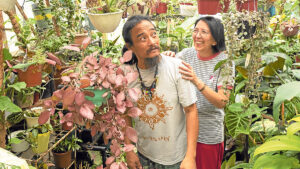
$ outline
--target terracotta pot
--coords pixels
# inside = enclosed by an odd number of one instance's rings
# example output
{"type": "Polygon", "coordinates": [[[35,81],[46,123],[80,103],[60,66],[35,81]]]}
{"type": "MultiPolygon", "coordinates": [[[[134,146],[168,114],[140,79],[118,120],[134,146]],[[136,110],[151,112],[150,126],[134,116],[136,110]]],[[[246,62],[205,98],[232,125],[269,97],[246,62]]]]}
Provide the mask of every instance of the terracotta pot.
{"type": "Polygon", "coordinates": [[[62,153],[58,153],[52,152],[53,154],[56,168],[66,168],[70,166],[68,165],[70,165],[72,161],[71,157],[72,153],[71,149],[70,151],[69,151],[62,153]]]}
{"type": "Polygon", "coordinates": [[[201,14],[209,14],[211,15],[222,12],[227,12],[229,5],[230,0],[224,0],[224,6],[225,4],[224,11],[222,11],[222,5],[220,4],[220,0],[199,0],[197,1],[198,3],[198,13],[201,14]]]}
{"type": "Polygon", "coordinates": [[[280,28],[285,36],[287,37],[291,37],[297,35],[297,34],[299,30],[299,26],[295,24],[292,23],[292,21],[287,21],[289,22],[283,22],[280,27],[280,28]]]}
{"type": "Polygon", "coordinates": [[[156,9],[156,13],[159,14],[167,13],[167,3],[160,2],[157,7],[156,9]]]}
{"type": "MultiPolygon", "coordinates": [[[[296,63],[300,63],[300,54],[295,56],[295,61],[296,63]]],[[[297,69],[300,69],[300,66],[296,66],[297,69]]]]}
{"type": "Polygon", "coordinates": [[[30,65],[24,73],[21,69],[17,69],[19,81],[24,82],[26,83],[26,87],[31,87],[39,85],[41,85],[42,81],[42,65],[30,65]]]}
{"type": "Polygon", "coordinates": [[[76,34],[74,39],[74,43],[80,45],[81,45],[83,41],[87,36],[88,38],[88,34],[86,33],[82,33],[84,34],[76,34]]]}
{"type": "Polygon", "coordinates": [[[109,13],[100,14],[96,14],[90,13],[88,11],[88,16],[91,21],[93,25],[99,32],[104,33],[108,33],[112,32],[118,27],[122,17],[123,13],[122,9],[117,12],[109,13]]]}
{"type": "Polygon", "coordinates": [[[244,0],[243,2],[240,0],[238,0],[236,6],[237,4],[236,8],[237,6],[237,10],[241,12],[242,10],[251,11],[257,11],[257,1],[259,0],[244,0]]]}

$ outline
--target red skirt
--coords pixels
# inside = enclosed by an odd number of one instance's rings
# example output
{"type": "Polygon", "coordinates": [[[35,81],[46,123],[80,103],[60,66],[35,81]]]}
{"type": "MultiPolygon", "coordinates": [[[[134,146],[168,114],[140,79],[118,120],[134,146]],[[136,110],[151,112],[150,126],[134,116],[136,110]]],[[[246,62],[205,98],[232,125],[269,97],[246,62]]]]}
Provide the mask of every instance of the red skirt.
{"type": "Polygon", "coordinates": [[[196,155],[196,159],[197,169],[220,169],[221,167],[224,151],[224,142],[217,144],[207,144],[199,143],[198,141],[197,146],[196,155]]]}

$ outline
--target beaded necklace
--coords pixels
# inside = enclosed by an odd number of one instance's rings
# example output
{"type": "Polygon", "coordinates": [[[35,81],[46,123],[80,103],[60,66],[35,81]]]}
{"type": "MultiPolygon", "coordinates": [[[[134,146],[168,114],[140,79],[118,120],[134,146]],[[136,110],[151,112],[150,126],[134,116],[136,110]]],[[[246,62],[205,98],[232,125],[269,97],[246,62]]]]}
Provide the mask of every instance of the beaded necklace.
{"type": "Polygon", "coordinates": [[[143,80],[139,69],[137,64],[136,62],[136,67],[138,71],[139,75],[139,79],[141,83],[141,88],[143,95],[145,95],[149,97],[151,100],[154,92],[155,92],[157,80],[159,78],[157,77],[158,71],[158,65],[156,65],[154,77],[154,80],[150,86],[148,88],[143,82],[143,80]]]}

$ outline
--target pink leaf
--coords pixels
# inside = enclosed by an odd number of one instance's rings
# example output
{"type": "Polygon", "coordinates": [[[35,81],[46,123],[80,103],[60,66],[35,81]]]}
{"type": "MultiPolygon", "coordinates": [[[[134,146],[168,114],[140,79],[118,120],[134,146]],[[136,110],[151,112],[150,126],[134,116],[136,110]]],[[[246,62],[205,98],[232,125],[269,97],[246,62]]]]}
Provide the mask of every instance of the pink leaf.
{"type": "Polygon", "coordinates": [[[121,63],[127,62],[131,60],[132,58],[132,52],[133,51],[129,50],[125,52],[123,56],[120,60],[121,63]]]}
{"type": "Polygon", "coordinates": [[[119,169],[127,169],[127,167],[125,163],[123,162],[121,162],[119,167],[121,168],[119,169]]]}
{"type": "Polygon", "coordinates": [[[66,89],[63,94],[63,103],[64,107],[67,107],[73,105],[71,104],[75,104],[74,103],[76,92],[70,87],[66,89]]]}
{"type": "Polygon", "coordinates": [[[107,77],[108,82],[112,83],[110,84],[115,84],[116,82],[116,74],[109,74],[107,77]]]}
{"type": "Polygon", "coordinates": [[[95,106],[92,101],[87,100],[83,103],[91,109],[94,109],[95,107],[95,106]]]}
{"type": "Polygon", "coordinates": [[[80,81],[80,88],[85,88],[90,86],[90,79],[86,78],[81,78],[80,81]]]}
{"type": "Polygon", "coordinates": [[[135,130],[136,129],[132,129],[134,128],[128,126],[126,129],[126,135],[129,139],[135,143],[137,143],[138,139],[137,134],[135,130]]]}
{"type": "Polygon", "coordinates": [[[62,99],[64,91],[62,90],[58,90],[54,92],[52,96],[52,100],[57,101],[61,99],[62,99]]]}
{"type": "Polygon", "coordinates": [[[56,63],[56,62],[50,59],[46,59],[46,63],[51,64],[49,65],[54,65],[55,67],[56,63]]]}
{"type": "Polygon", "coordinates": [[[110,166],[110,169],[119,169],[119,164],[115,162],[110,166]]]}
{"type": "Polygon", "coordinates": [[[139,116],[143,113],[142,112],[139,108],[136,107],[134,107],[130,109],[128,114],[129,116],[134,118],[139,116]]]}
{"type": "Polygon", "coordinates": [[[115,157],[111,156],[112,157],[107,158],[106,163],[105,161],[106,165],[108,165],[115,161],[115,157]]]}
{"type": "Polygon", "coordinates": [[[103,169],[103,165],[99,166],[97,166],[96,169],[103,169]]]}
{"type": "Polygon", "coordinates": [[[138,99],[140,92],[140,90],[135,88],[132,88],[128,90],[129,95],[133,100],[134,101],[136,102],[138,99]]]}
{"type": "Polygon", "coordinates": [[[50,111],[50,115],[53,116],[55,112],[55,108],[51,108],[50,111]]]}
{"type": "Polygon", "coordinates": [[[64,120],[68,122],[74,121],[73,120],[73,113],[68,113],[64,116],[64,120]]]}
{"type": "Polygon", "coordinates": [[[69,77],[72,78],[78,78],[79,77],[79,73],[75,72],[74,73],[70,73],[69,77]]]}
{"type": "Polygon", "coordinates": [[[48,120],[50,116],[50,112],[48,110],[43,112],[42,112],[39,117],[38,122],[40,125],[45,124],[48,120]]]}
{"type": "Polygon", "coordinates": [[[126,110],[126,106],[124,102],[120,105],[117,105],[117,110],[122,113],[124,113],[126,110]]]}
{"type": "Polygon", "coordinates": [[[126,103],[126,107],[133,107],[133,103],[129,100],[126,100],[125,105],[126,103]]]}
{"type": "Polygon", "coordinates": [[[97,60],[97,58],[92,56],[91,56],[89,57],[88,58],[88,63],[92,64],[93,66],[98,65],[97,60]]]}
{"type": "Polygon", "coordinates": [[[92,110],[85,104],[83,104],[80,108],[80,115],[84,117],[84,118],[91,119],[92,120],[94,116],[94,114],[92,110]]]}
{"type": "Polygon", "coordinates": [[[109,92],[105,92],[102,96],[103,98],[107,96],[109,92]]]}
{"type": "Polygon", "coordinates": [[[124,76],[120,74],[121,75],[117,75],[115,82],[116,82],[116,86],[118,86],[122,85],[123,79],[124,76]]]}
{"type": "Polygon", "coordinates": [[[136,72],[129,72],[131,73],[127,73],[126,76],[128,83],[130,83],[136,80],[138,76],[138,73],[136,72]]]}
{"type": "Polygon", "coordinates": [[[72,51],[80,52],[80,48],[73,46],[64,46],[63,49],[74,50],[72,51]]]}
{"type": "Polygon", "coordinates": [[[51,100],[45,100],[44,102],[44,106],[47,108],[52,107],[53,103],[53,101],[51,100]]]}
{"type": "Polygon", "coordinates": [[[117,75],[122,74],[120,75],[124,75],[124,73],[121,67],[119,67],[116,72],[117,75]]]}
{"type": "Polygon", "coordinates": [[[61,78],[63,82],[70,82],[71,80],[69,76],[62,76],[61,78]]]}
{"type": "Polygon", "coordinates": [[[122,105],[123,104],[123,100],[125,100],[125,95],[124,91],[122,91],[117,95],[116,99],[117,105],[122,105]]]}
{"type": "Polygon", "coordinates": [[[86,37],[82,42],[82,48],[84,49],[88,48],[87,47],[90,43],[92,39],[90,38],[92,37],[86,37]]]}
{"type": "Polygon", "coordinates": [[[105,88],[109,88],[110,87],[110,83],[105,80],[105,81],[102,82],[102,86],[105,88]]]}
{"type": "Polygon", "coordinates": [[[59,65],[63,65],[62,64],[59,58],[52,53],[48,52],[46,53],[48,56],[48,58],[54,61],[59,65]]]}
{"type": "Polygon", "coordinates": [[[135,146],[132,144],[125,144],[124,149],[125,152],[128,152],[134,150],[135,146]]]}
{"type": "Polygon", "coordinates": [[[75,99],[75,103],[80,106],[81,105],[85,102],[86,98],[85,100],[85,94],[83,92],[79,92],[78,94],[77,92],[75,99]]]}
{"type": "Polygon", "coordinates": [[[60,119],[60,124],[64,123],[65,122],[63,113],[60,111],[58,112],[60,119]]]}

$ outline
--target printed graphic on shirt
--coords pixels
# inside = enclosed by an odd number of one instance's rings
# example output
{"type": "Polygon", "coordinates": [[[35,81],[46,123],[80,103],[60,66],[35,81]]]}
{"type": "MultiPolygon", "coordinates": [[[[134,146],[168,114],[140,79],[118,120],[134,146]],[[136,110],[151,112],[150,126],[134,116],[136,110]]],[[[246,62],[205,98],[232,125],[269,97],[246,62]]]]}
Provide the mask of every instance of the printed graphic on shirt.
{"type": "Polygon", "coordinates": [[[137,101],[137,105],[141,110],[143,112],[139,117],[140,120],[143,121],[148,124],[151,129],[154,130],[156,124],[160,122],[167,123],[165,122],[165,118],[168,114],[167,111],[174,109],[171,107],[166,107],[165,104],[166,100],[165,102],[162,95],[162,97],[160,97],[155,93],[153,93],[152,99],[149,97],[145,95],[144,95],[137,101]]]}

